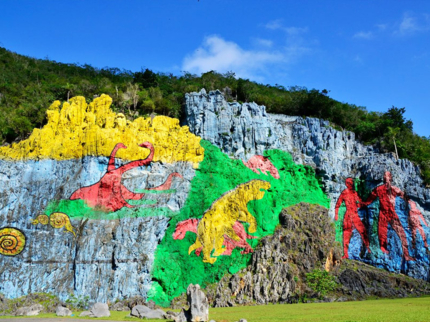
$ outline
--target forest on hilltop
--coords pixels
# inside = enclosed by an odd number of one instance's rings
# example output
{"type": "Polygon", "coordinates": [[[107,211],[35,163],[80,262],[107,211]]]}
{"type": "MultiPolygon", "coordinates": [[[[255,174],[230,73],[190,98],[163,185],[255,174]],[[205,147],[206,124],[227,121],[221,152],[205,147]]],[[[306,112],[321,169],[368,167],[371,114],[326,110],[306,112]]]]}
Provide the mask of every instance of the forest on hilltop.
{"type": "Polygon", "coordinates": [[[419,165],[426,184],[430,184],[430,139],[413,133],[413,122],[404,118],[405,109],[392,106],[384,113],[367,111],[365,107],[338,101],[328,96],[330,91],[313,89],[298,86],[264,85],[246,79],[236,78],[234,71],[222,74],[212,70],[199,76],[185,72],[182,76],[154,72],[148,69],[134,72],[117,68],[96,68],[90,65],[68,64],[56,62],[48,59],[36,59],[17,54],[0,46],[0,144],[6,144],[26,138],[35,127],[40,128],[46,123],[46,110],[54,100],[66,101],[71,97],[79,95],[85,97],[89,101],[103,93],[111,96],[113,100],[112,107],[114,111],[124,113],[129,120],[141,116],[147,116],[152,113],[181,118],[182,108],[185,93],[196,91],[221,89],[228,101],[251,102],[266,106],[269,113],[316,117],[329,120],[334,128],[353,131],[359,140],[366,144],[376,145],[383,152],[396,152],[399,158],[406,158],[419,165]]]}

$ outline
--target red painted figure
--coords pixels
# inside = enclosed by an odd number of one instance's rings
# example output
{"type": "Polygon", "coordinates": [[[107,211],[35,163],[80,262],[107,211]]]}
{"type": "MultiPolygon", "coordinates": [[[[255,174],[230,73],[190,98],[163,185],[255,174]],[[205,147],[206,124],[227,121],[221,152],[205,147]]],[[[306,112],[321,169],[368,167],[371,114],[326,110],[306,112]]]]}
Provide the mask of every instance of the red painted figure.
{"type": "Polygon", "coordinates": [[[368,198],[363,204],[367,206],[371,204],[378,197],[380,203],[379,208],[378,235],[381,250],[388,255],[387,244],[387,237],[388,225],[389,223],[401,240],[404,258],[409,261],[415,259],[409,255],[408,246],[406,235],[402,226],[400,220],[395,211],[395,204],[397,196],[404,198],[404,193],[397,187],[391,185],[392,177],[391,172],[386,171],[383,178],[384,184],[379,186],[374,189],[368,198]]]}
{"type": "Polygon", "coordinates": [[[261,173],[257,170],[260,169],[263,174],[267,175],[268,171],[274,178],[279,179],[280,177],[279,173],[277,169],[271,162],[269,159],[263,156],[259,155],[255,155],[249,159],[246,163],[242,161],[246,167],[247,167],[257,174],[261,173]]]}
{"type": "MultiPolygon", "coordinates": [[[[93,185],[80,188],[71,195],[70,200],[82,199],[86,201],[89,206],[99,208],[106,211],[116,211],[124,207],[130,208],[135,207],[127,202],[127,200],[139,200],[146,194],[142,193],[135,193],[126,188],[122,183],[122,176],[125,172],[137,167],[149,165],[152,161],[154,153],[154,148],[152,144],[148,142],[144,142],[138,146],[149,149],[150,153],[146,159],[134,161],[128,163],[117,168],[115,166],[115,157],[118,150],[127,148],[124,144],[118,143],[114,148],[111,154],[108,164],[107,171],[99,181],[93,185]]],[[[170,189],[171,183],[174,176],[183,178],[180,174],[175,172],[170,174],[165,183],[158,187],[151,188],[147,190],[166,190],[170,189]]]]}
{"type": "Polygon", "coordinates": [[[408,203],[410,208],[409,213],[409,227],[411,231],[412,235],[412,243],[415,248],[416,242],[416,234],[417,228],[423,240],[426,248],[427,247],[428,249],[428,245],[424,231],[421,223],[420,220],[424,223],[424,225],[428,226],[422,214],[416,206],[415,202],[411,200],[410,199],[408,203]]]}
{"type": "Polygon", "coordinates": [[[347,188],[342,192],[337,201],[335,208],[335,220],[338,220],[338,214],[339,208],[344,201],[346,207],[346,211],[344,216],[343,225],[343,244],[344,254],[342,258],[348,258],[348,250],[351,237],[352,237],[353,229],[354,228],[358,231],[365,245],[370,253],[369,242],[366,229],[364,225],[359,217],[358,212],[358,208],[362,207],[362,201],[360,197],[354,188],[354,183],[352,178],[347,178],[345,182],[347,188]]]}

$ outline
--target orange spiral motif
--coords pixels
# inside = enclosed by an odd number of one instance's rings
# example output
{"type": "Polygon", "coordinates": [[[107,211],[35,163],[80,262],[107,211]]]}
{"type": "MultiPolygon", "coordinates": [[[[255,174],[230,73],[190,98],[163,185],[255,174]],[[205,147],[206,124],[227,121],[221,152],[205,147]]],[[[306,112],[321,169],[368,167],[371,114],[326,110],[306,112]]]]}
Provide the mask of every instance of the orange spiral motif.
{"type": "Polygon", "coordinates": [[[61,228],[67,225],[70,221],[69,222],[69,217],[65,214],[64,213],[56,212],[57,213],[52,213],[49,217],[49,221],[51,226],[54,228],[61,228]]]}
{"type": "Polygon", "coordinates": [[[8,256],[13,256],[17,255],[22,252],[25,246],[26,241],[25,236],[21,231],[15,228],[8,227],[0,229],[0,254],[8,256]]]}

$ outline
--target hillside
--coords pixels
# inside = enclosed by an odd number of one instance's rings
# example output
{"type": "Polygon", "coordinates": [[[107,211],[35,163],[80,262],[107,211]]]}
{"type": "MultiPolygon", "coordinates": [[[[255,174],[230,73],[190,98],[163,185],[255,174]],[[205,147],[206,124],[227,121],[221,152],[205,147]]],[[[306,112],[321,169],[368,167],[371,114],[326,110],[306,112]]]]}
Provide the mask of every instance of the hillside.
{"type": "Polygon", "coordinates": [[[131,71],[108,67],[100,69],[87,65],[66,64],[48,60],[35,59],[17,54],[0,47],[0,68],[1,72],[0,85],[0,143],[8,143],[28,137],[33,128],[39,128],[46,124],[45,111],[54,100],[67,101],[70,97],[80,95],[90,99],[107,93],[112,99],[112,111],[124,113],[129,120],[154,113],[183,119],[183,108],[185,93],[194,91],[223,89],[227,101],[252,102],[266,106],[268,112],[288,115],[317,117],[328,120],[335,128],[353,131],[360,142],[376,145],[381,152],[397,152],[400,158],[407,158],[420,166],[425,182],[430,184],[430,139],[413,134],[413,122],[404,118],[405,108],[391,107],[385,113],[369,112],[363,107],[337,101],[329,96],[327,90],[308,89],[296,86],[266,85],[235,77],[233,72],[222,74],[212,71],[199,76],[186,73],[181,76],[169,74],[156,73],[150,70],[131,71]]]}

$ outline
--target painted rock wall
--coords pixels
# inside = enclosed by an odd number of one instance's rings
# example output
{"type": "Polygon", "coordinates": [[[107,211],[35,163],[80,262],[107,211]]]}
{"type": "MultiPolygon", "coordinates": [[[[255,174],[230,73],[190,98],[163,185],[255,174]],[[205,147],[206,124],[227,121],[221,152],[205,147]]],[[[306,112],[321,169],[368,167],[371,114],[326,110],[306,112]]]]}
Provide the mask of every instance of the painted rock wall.
{"type": "Polygon", "coordinates": [[[48,111],[48,124],[41,130],[34,130],[29,139],[8,147],[0,147],[0,176],[2,184],[0,188],[0,292],[9,297],[15,297],[34,292],[51,292],[65,299],[73,293],[77,296],[89,295],[93,300],[106,301],[133,295],[146,296],[151,284],[150,272],[156,247],[163,237],[170,218],[176,214],[185,202],[196,167],[203,158],[204,151],[200,145],[200,139],[189,132],[187,127],[180,127],[178,120],[162,117],[152,119],[138,119],[133,122],[126,121],[123,115],[111,112],[109,108],[112,99],[104,95],[88,105],[82,97],[73,98],[60,109],[60,102],[55,102],[48,111]]]}
{"type": "Polygon", "coordinates": [[[344,256],[428,281],[429,262],[427,245],[430,193],[422,184],[418,168],[406,160],[398,160],[356,142],[352,133],[335,131],[323,120],[267,114],[263,105],[227,103],[219,91],[207,92],[186,94],[185,125],[180,127],[178,120],[165,117],[139,118],[132,122],[110,110],[111,99],[104,95],[87,105],[84,98],[77,97],[62,105],[56,101],[47,112],[48,124],[42,129],[35,129],[29,139],[0,149],[0,292],[11,298],[34,292],[51,292],[65,299],[72,293],[78,296],[89,295],[93,300],[105,301],[140,295],[165,306],[191,283],[203,285],[219,281],[227,272],[233,274],[246,267],[259,240],[274,233],[282,209],[303,202],[329,209],[329,215],[335,222],[337,239],[344,247],[344,256]]]}
{"type": "Polygon", "coordinates": [[[230,156],[242,159],[246,162],[252,162],[254,155],[268,149],[277,149],[289,152],[296,163],[311,166],[322,180],[324,191],[330,199],[330,216],[335,220],[337,235],[336,239],[344,246],[344,257],[355,259],[396,272],[402,272],[414,277],[429,280],[429,254],[427,244],[427,237],[430,232],[427,225],[430,221],[430,190],[424,187],[419,168],[407,160],[396,160],[392,154],[381,154],[371,146],[365,146],[356,141],[353,133],[346,131],[338,131],[329,126],[329,122],[319,119],[277,115],[266,113],[265,107],[252,103],[227,103],[220,91],[213,91],[208,94],[203,90],[198,93],[186,94],[186,122],[192,132],[215,145],[230,156]]]}

